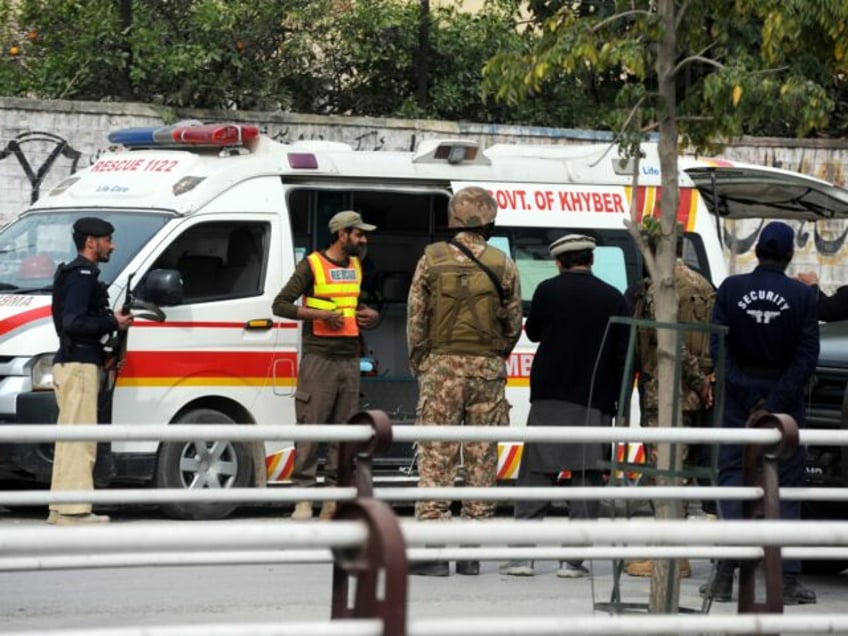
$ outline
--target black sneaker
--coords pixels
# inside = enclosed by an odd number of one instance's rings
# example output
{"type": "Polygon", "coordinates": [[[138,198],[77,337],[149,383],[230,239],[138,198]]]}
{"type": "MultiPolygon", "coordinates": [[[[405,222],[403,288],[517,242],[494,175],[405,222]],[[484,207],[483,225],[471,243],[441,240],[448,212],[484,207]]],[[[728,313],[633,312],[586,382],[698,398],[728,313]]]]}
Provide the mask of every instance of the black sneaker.
{"type": "Polygon", "coordinates": [[[817,603],[817,598],[815,592],[801,584],[794,575],[784,575],[783,580],[783,599],[784,605],[813,604],[817,603]]]}
{"type": "Polygon", "coordinates": [[[716,602],[732,602],[733,578],[732,573],[726,573],[716,572],[710,582],[702,584],[699,588],[699,594],[703,597],[709,597],[716,602]]]}
{"type": "Polygon", "coordinates": [[[456,562],[456,573],[462,575],[479,575],[480,569],[480,562],[475,560],[460,560],[456,562]]]}
{"type": "Polygon", "coordinates": [[[450,570],[448,561],[422,561],[410,565],[408,570],[410,575],[445,577],[450,575],[450,570]]]}

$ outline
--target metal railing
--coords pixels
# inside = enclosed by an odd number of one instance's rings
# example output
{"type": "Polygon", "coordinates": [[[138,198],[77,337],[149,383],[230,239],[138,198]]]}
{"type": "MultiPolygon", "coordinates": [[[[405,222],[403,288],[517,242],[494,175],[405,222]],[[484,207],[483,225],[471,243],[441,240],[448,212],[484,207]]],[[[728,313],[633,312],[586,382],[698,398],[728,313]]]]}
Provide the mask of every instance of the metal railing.
{"type": "MultiPolygon", "coordinates": [[[[486,521],[486,532],[481,534],[479,522],[399,522],[383,502],[431,499],[542,500],[619,499],[711,499],[754,501],[777,495],[776,482],[736,488],[608,486],[601,488],[453,488],[449,490],[416,488],[372,489],[370,458],[394,441],[434,440],[569,442],[604,442],[741,443],[774,451],[784,440],[779,430],[636,428],[523,429],[422,426],[392,429],[383,413],[359,413],[348,426],[69,426],[19,425],[0,427],[0,441],[113,440],[342,440],[339,488],[311,489],[289,488],[210,490],[109,490],[89,492],[0,491],[0,505],[41,505],[54,502],[141,503],[228,501],[235,502],[287,502],[331,499],[341,502],[334,523],[277,521],[266,525],[244,522],[174,522],[77,528],[0,528],[0,571],[217,563],[330,562],[334,563],[332,622],[250,626],[249,634],[455,634],[655,633],[660,632],[691,633],[730,631],[737,633],[836,631],[848,629],[848,615],[785,616],[760,613],[735,616],[643,616],[639,617],[597,616],[537,619],[406,620],[406,560],[453,559],[501,560],[516,559],[730,558],[752,563],[784,558],[848,559],[848,522],[733,521],[714,522],[625,520],[570,522],[486,521]]],[[[848,489],[783,488],[779,494],[786,500],[844,500],[848,489]]],[[[848,431],[800,431],[801,443],[848,444],[848,431]]],[[[86,630],[86,634],[191,634],[192,627],[165,626],[140,630],[86,630]]],[[[243,624],[236,627],[203,625],[203,634],[247,633],[243,624]]]]}

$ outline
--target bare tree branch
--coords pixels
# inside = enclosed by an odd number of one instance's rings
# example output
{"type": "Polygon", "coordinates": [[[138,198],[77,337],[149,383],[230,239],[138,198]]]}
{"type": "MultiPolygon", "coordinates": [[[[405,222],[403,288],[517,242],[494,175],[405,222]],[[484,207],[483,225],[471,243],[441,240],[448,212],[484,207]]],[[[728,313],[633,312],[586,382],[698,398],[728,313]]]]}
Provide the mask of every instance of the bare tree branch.
{"type": "Polygon", "coordinates": [[[681,23],[686,12],[687,12],[692,0],[684,0],[677,12],[675,20],[675,29],[679,30],[681,23]]]}
{"type": "Polygon", "coordinates": [[[631,109],[626,119],[620,128],[615,137],[610,144],[608,148],[594,163],[590,164],[590,168],[596,166],[609,152],[618,142],[622,137],[630,122],[646,98],[646,96],[642,96],[636,104],[631,109]]]}
{"type": "Polygon", "coordinates": [[[651,12],[643,10],[630,10],[609,17],[601,21],[592,27],[592,32],[597,32],[608,24],[632,15],[640,15],[646,17],[651,17],[651,12]]]}
{"type": "Polygon", "coordinates": [[[676,75],[682,67],[690,63],[699,62],[712,65],[720,69],[725,68],[725,65],[713,59],[705,57],[701,55],[695,55],[682,59],[672,70],[672,75],[676,75]]]}
{"type": "Polygon", "coordinates": [[[787,65],[785,66],[760,70],[751,72],[750,75],[757,75],[762,74],[777,73],[782,72],[791,68],[787,65]]]}

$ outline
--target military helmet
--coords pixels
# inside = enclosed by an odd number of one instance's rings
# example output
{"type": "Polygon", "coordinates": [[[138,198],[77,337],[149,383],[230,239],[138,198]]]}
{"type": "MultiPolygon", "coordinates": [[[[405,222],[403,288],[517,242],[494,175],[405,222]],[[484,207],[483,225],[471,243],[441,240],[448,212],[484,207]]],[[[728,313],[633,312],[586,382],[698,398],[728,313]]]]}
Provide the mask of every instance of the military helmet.
{"type": "Polygon", "coordinates": [[[448,209],[449,213],[448,224],[450,228],[465,228],[483,227],[494,222],[497,212],[497,204],[494,198],[485,189],[475,186],[469,186],[459,190],[451,197],[448,209]]]}

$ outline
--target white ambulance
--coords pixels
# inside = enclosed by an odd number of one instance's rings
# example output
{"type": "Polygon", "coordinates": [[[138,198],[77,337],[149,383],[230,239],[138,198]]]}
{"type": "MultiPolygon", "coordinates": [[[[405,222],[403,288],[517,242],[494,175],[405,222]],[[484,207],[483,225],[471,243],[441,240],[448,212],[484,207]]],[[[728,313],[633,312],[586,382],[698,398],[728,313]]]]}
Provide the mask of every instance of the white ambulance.
{"type": "MultiPolygon", "coordinates": [[[[366,332],[362,387],[362,407],[384,409],[398,426],[413,424],[418,387],[406,364],[406,299],[413,269],[427,244],[448,237],[447,202],[454,189],[475,184],[490,190],[500,205],[493,245],[509,253],[519,266],[523,299],[529,301],[538,282],[556,274],[546,248],[553,239],[571,231],[597,237],[595,273],[623,291],[642,275],[641,255],[623,226],[635,196],[638,217],[657,213],[660,194],[659,163],[655,146],[647,146],[634,193],[631,170],[608,145],[496,145],[485,149],[468,140],[423,141],[415,152],[354,151],[344,144],[324,142],[277,143],[246,124],[189,125],[119,130],[109,140],[121,149],[66,179],[0,232],[0,420],[7,422],[55,422],[50,363],[58,344],[50,316],[51,284],[56,266],[75,257],[70,228],[78,217],[96,215],[114,224],[117,249],[101,270],[115,308],[123,303],[131,275],[134,296],[162,305],[165,321],[138,319],[128,334],[126,358],[114,391],[112,421],[123,424],[202,423],[293,424],[300,324],[272,316],[271,303],[303,255],[328,243],[327,219],[340,210],[355,209],[379,229],[369,236],[365,287],[380,310],[379,326],[366,332]],[[177,295],[165,283],[182,279],[177,295]]],[[[686,228],[685,259],[717,284],[727,274],[721,236],[726,218],[774,216],[812,221],[848,215],[848,192],[821,181],[790,172],[720,161],[681,159],[679,220],[686,228]]],[[[116,483],[137,482],[170,488],[235,487],[285,481],[293,467],[293,446],[195,441],[184,443],[112,443],[116,483]]],[[[48,479],[50,470],[50,446],[0,445],[0,478],[48,479]]],[[[512,425],[524,425],[528,408],[528,379],[535,346],[523,337],[508,362],[512,425]]],[[[166,512],[179,517],[221,517],[232,511],[231,504],[174,505],[166,512]]],[[[514,478],[521,455],[518,444],[501,446],[499,477],[514,478]]],[[[400,478],[409,475],[411,450],[400,448],[379,468],[400,478]]]]}

